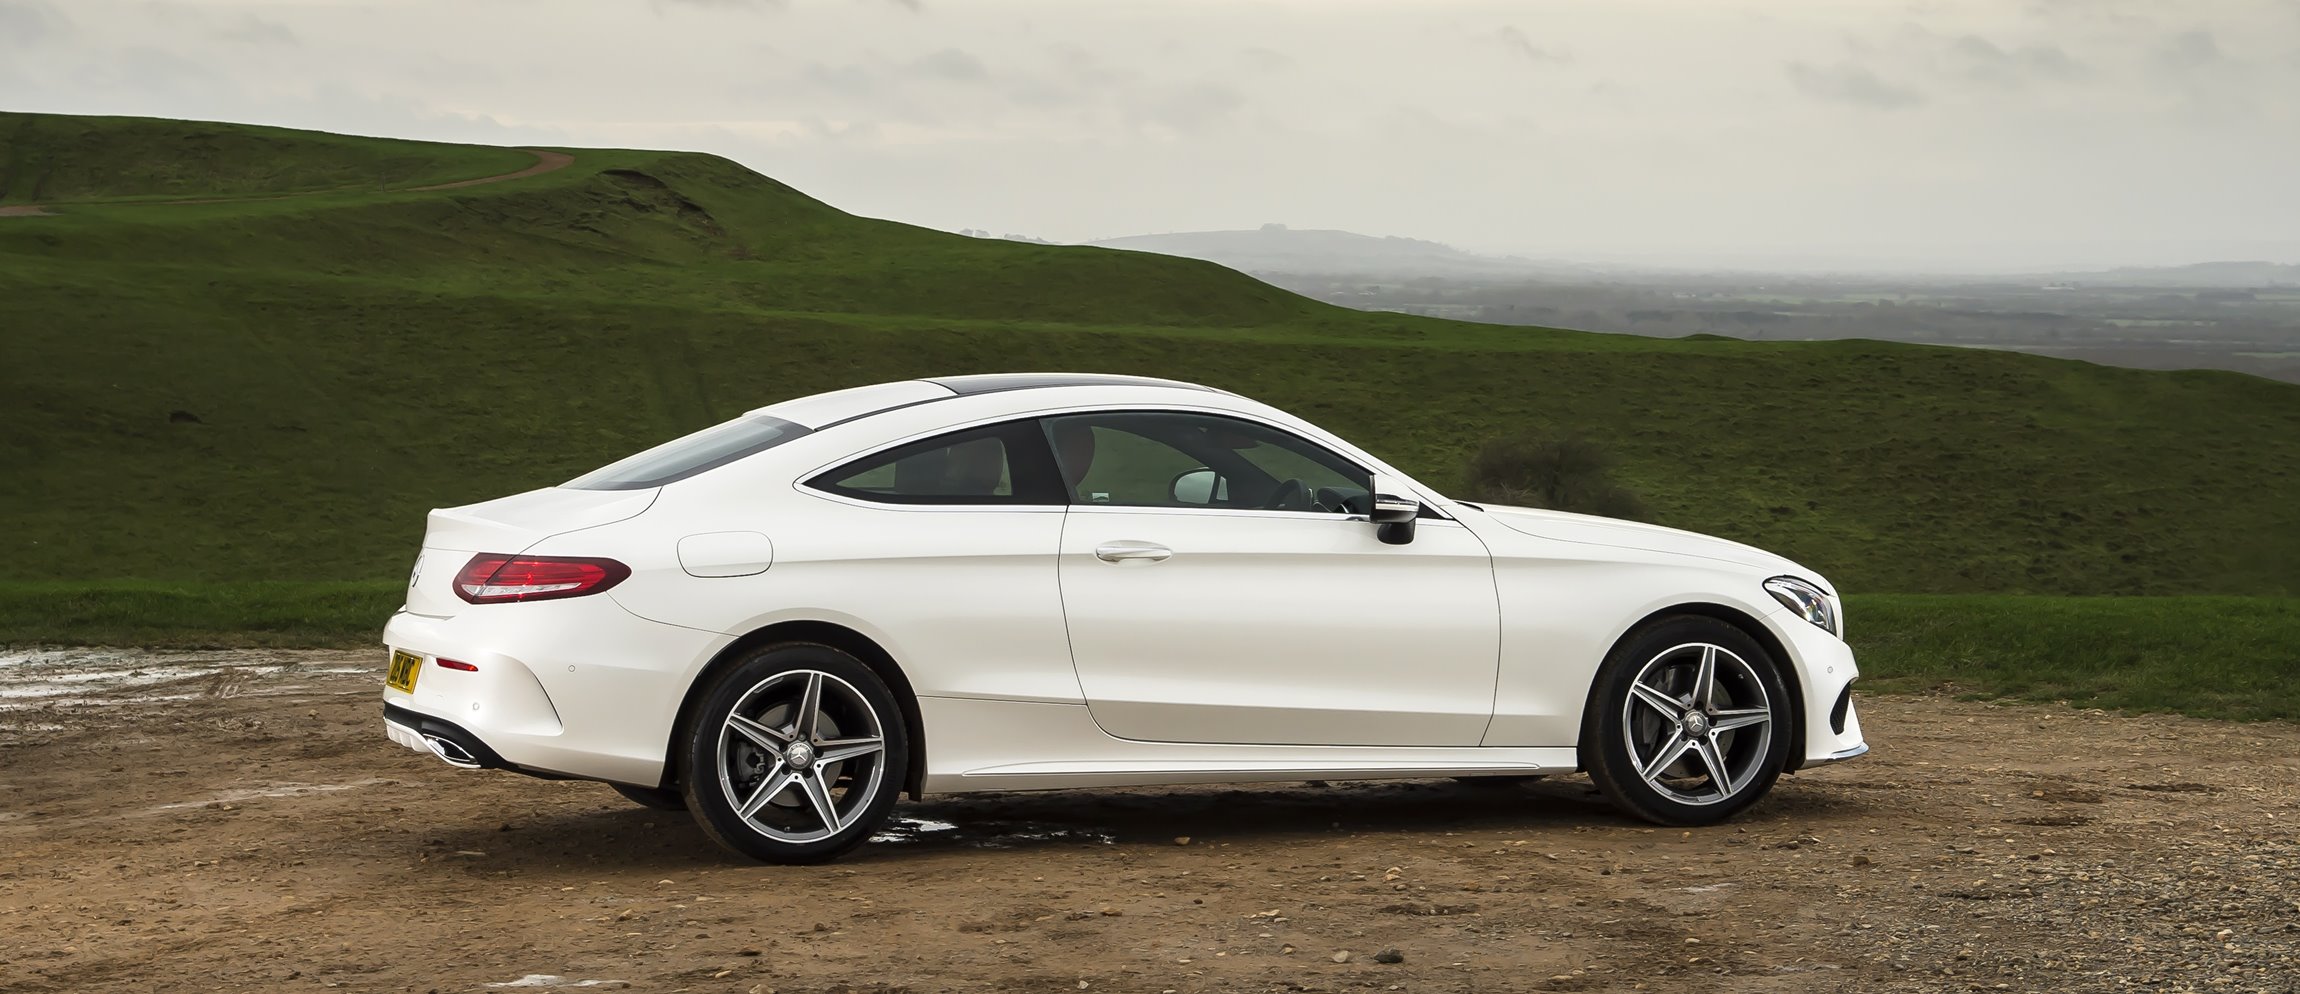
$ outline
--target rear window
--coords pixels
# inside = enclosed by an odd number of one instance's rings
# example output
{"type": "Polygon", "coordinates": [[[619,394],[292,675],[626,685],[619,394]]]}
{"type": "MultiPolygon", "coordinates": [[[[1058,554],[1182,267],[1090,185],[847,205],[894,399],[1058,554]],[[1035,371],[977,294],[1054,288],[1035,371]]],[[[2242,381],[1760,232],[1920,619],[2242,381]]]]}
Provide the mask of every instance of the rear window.
{"type": "Polygon", "coordinates": [[[567,488],[593,490],[635,490],[662,486],[750,456],[808,433],[810,428],[775,417],[754,415],[716,425],[633,455],[563,484],[567,488]]]}

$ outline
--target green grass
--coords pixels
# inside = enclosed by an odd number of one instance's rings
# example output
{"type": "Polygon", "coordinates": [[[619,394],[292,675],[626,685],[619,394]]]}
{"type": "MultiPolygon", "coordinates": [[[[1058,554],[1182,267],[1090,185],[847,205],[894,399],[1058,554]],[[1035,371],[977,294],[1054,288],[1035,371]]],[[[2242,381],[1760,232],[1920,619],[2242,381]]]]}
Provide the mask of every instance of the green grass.
{"type": "Polygon", "coordinates": [[[346,136],[285,129],[141,118],[74,117],[0,112],[0,204],[70,202],[96,200],[279,196],[327,190],[422,186],[514,172],[534,163],[534,156],[512,149],[346,136]]]}
{"type": "Polygon", "coordinates": [[[396,577],[412,556],[425,510],[548,485],[667,437],[786,397],[892,378],[994,370],[1079,368],[1183,377],[1237,390],[1316,419],[1444,489],[1485,437],[1536,428],[1576,432],[1606,446],[1660,522],[1751,542],[1797,558],[1849,589],[1932,593],[2293,594],[2300,585],[2300,388],[2229,373],[2153,373],[2018,354],[1855,341],[1795,343],[1652,339],[1470,324],[1330,308],[1203,262],[1105,250],[974,239],[848,215],[725,160],[694,154],[579,149],[574,167],[514,182],[421,194],[395,188],[523,167],[525,152],[186,122],[0,115],[11,202],[37,170],[56,216],[0,218],[0,538],[10,580],[354,580],[396,577]],[[152,201],[201,194],[243,198],[199,205],[152,201]]]}
{"type": "Polygon", "coordinates": [[[2238,720],[2300,720],[2300,599],[2227,597],[2114,598],[1869,595],[1849,598],[1848,631],[1864,675],[1860,684],[1864,691],[1953,693],[1974,698],[2004,698],[2133,711],[2159,711],[2238,720]]]}
{"type": "Polygon", "coordinates": [[[261,646],[318,648],[378,645],[383,624],[402,603],[405,586],[395,581],[193,583],[145,581],[0,581],[0,644],[130,646],[196,648],[261,646]]]}

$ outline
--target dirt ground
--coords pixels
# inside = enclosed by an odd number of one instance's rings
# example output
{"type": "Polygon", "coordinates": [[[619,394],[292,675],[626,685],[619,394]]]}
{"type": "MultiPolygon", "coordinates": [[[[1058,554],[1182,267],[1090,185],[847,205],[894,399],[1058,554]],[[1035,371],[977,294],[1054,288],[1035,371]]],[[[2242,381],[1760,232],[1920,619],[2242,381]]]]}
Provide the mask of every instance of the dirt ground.
{"type": "Polygon", "coordinates": [[[1431,781],[967,796],[902,804],[894,836],[827,868],[747,866],[720,854],[684,816],[643,810],[598,785],[458,771],[387,742],[380,727],[380,653],[109,654],[0,652],[0,991],[234,990],[481,991],[534,987],[717,991],[1439,991],[2300,990],[2300,729],[1884,696],[1863,701],[1871,757],[1785,779],[1770,799],[1731,825],[1684,832],[1623,821],[1578,777],[1500,788],[1431,781]]]}

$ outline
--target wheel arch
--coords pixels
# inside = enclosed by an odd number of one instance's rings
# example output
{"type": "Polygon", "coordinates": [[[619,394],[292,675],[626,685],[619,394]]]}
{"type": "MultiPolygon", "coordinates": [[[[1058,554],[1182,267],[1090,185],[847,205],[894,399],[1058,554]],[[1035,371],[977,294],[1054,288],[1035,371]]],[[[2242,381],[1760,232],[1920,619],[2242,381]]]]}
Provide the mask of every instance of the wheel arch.
{"type": "Polygon", "coordinates": [[[855,657],[881,678],[896,697],[908,735],[907,771],[903,788],[915,800],[921,795],[926,766],[926,736],[917,694],[899,664],[881,645],[857,630],[832,622],[816,620],[785,620],[749,632],[717,652],[690,683],[681,702],[666,747],[664,787],[685,774],[678,766],[685,751],[678,745],[686,739],[694,713],[715,675],[755,648],[780,643],[806,642],[829,646],[855,657]]]}
{"type": "MultiPolygon", "coordinates": [[[[1607,649],[1604,658],[1609,659],[1625,644],[1651,626],[1674,617],[1706,617],[1729,624],[1752,638],[1776,660],[1788,694],[1791,715],[1787,759],[1783,772],[1793,772],[1802,766],[1805,752],[1806,720],[1803,683],[1795,660],[1782,640],[1756,617],[1732,606],[1708,602],[1687,602],[1655,610],[1627,627],[1607,649]]],[[[1585,700],[1581,734],[1576,753],[1584,751],[1591,740],[1592,723],[1597,712],[1596,694],[1605,669],[1601,664],[1593,675],[1585,700]]],[[[1584,753],[1578,760],[1584,770],[1590,765],[1584,753]]]]}

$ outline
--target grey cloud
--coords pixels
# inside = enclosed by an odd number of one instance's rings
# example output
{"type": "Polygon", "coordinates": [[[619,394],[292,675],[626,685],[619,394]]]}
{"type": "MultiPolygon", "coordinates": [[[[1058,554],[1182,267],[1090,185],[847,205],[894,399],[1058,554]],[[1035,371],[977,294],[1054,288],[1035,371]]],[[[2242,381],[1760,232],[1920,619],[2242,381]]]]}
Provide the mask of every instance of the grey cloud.
{"type": "Polygon", "coordinates": [[[220,27],[214,33],[222,40],[261,45],[295,45],[298,40],[294,32],[286,26],[249,13],[220,27]]]}
{"type": "Polygon", "coordinates": [[[2162,65],[2177,70],[2196,70],[2224,61],[2226,57],[2209,31],[2191,30],[2172,37],[2158,47],[2156,55],[2162,65]]]}
{"type": "Polygon", "coordinates": [[[1138,101],[1131,109],[1130,117],[1137,123],[1153,123],[1186,133],[1203,132],[1229,119],[1246,105],[1245,97],[1238,90],[1225,84],[1208,81],[1199,81],[1153,93],[1138,101]]]}
{"type": "Polygon", "coordinates": [[[1496,31],[1496,35],[1505,47],[1536,64],[1556,64],[1570,61],[1570,57],[1565,54],[1536,46],[1523,31],[1513,26],[1504,25],[1496,31]]]}
{"type": "Polygon", "coordinates": [[[319,86],[310,95],[270,101],[265,116],[291,126],[329,128],[329,122],[355,122],[358,129],[378,134],[421,134],[430,139],[498,144],[570,144],[569,136],[557,129],[506,125],[490,116],[441,110],[420,99],[393,94],[375,94],[332,83],[319,86]]]}
{"type": "Polygon", "coordinates": [[[783,9],[787,6],[789,0],[650,0],[650,6],[658,12],[670,7],[686,7],[710,9],[751,10],[783,9]]]}
{"type": "Polygon", "coordinates": [[[1950,52],[1960,64],[1964,75],[1977,81],[2003,86],[2015,86],[2034,80],[2066,80],[2085,75],[2086,68],[2055,45],[2030,45],[2008,50],[1978,35],[1966,34],[1948,43],[1950,52]]]}
{"type": "Polygon", "coordinates": [[[981,61],[970,53],[954,48],[944,48],[913,60],[907,68],[915,74],[936,79],[959,82],[978,82],[989,78],[989,71],[981,61]]]}
{"type": "Polygon", "coordinates": [[[1251,69],[1263,72],[1274,72],[1293,68],[1297,64],[1293,58],[1269,48],[1256,46],[1245,49],[1240,54],[1243,61],[1251,69]]]}
{"type": "MultiPolygon", "coordinates": [[[[766,10],[787,8],[791,0],[650,0],[651,5],[659,11],[667,5],[706,8],[766,10]]],[[[881,0],[886,3],[903,8],[914,13],[924,12],[923,0],[881,0]]]]}
{"type": "Polygon", "coordinates": [[[1923,103],[1924,96],[1913,89],[1885,81],[1867,68],[1846,61],[1826,67],[1793,61],[1785,68],[1791,83],[1799,92],[1818,99],[1888,110],[1911,107],[1923,103]]]}
{"type": "Polygon", "coordinates": [[[50,38],[62,36],[69,28],[69,22],[53,8],[35,0],[0,0],[0,47],[30,48],[50,38]]]}
{"type": "Polygon", "coordinates": [[[239,92],[239,87],[213,68],[171,52],[137,45],[123,50],[120,57],[103,64],[81,66],[79,81],[84,85],[168,94],[175,96],[239,92]]]}
{"type": "Polygon", "coordinates": [[[801,79],[812,86],[838,94],[853,97],[867,97],[882,91],[881,76],[862,66],[853,64],[832,65],[820,63],[810,63],[801,72],[801,79]]]}
{"type": "MultiPolygon", "coordinates": [[[[904,90],[915,81],[934,83],[980,83],[990,80],[990,71],[979,58],[963,50],[944,48],[898,64],[875,58],[865,63],[808,63],[800,72],[796,80],[806,90],[857,99],[883,97],[904,90]]],[[[758,89],[763,93],[788,92],[787,86],[770,83],[758,89]]]]}

